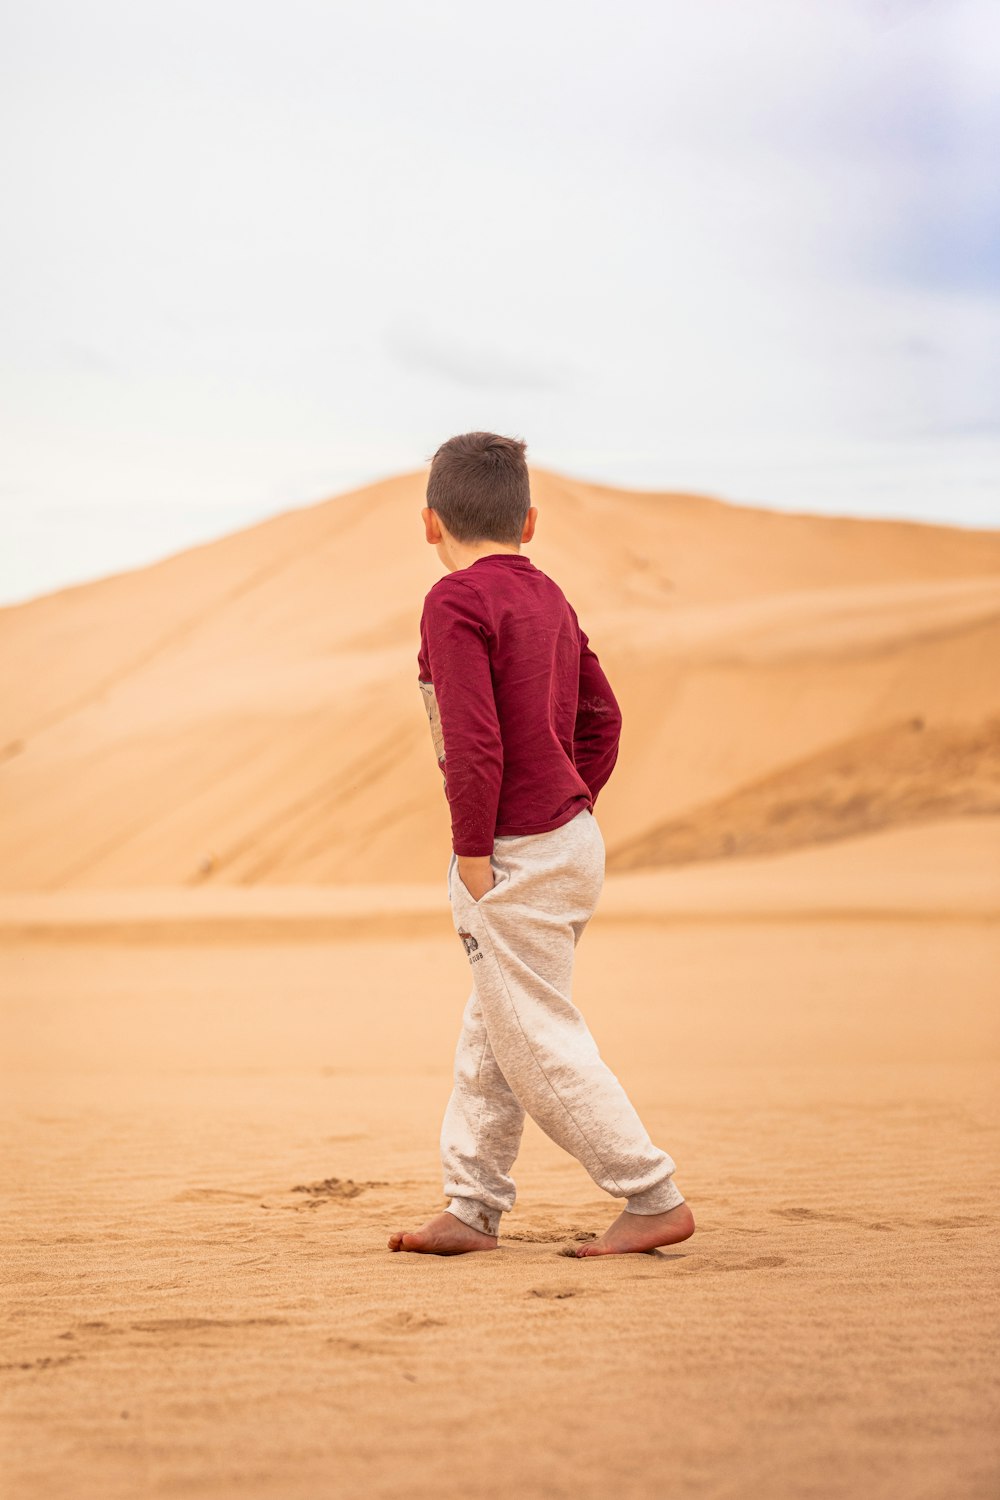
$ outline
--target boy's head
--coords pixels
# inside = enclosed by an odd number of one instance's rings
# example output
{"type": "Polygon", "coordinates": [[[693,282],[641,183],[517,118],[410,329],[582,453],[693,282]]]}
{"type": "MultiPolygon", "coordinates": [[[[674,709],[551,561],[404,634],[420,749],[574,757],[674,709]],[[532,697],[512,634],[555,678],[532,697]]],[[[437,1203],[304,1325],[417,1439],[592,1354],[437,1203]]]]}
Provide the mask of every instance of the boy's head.
{"type": "Polygon", "coordinates": [[[435,512],[447,533],[459,543],[472,544],[488,541],[517,546],[522,540],[531,503],[525,441],[486,432],[473,432],[452,437],[440,446],[432,459],[426,494],[427,506],[435,512]]]}

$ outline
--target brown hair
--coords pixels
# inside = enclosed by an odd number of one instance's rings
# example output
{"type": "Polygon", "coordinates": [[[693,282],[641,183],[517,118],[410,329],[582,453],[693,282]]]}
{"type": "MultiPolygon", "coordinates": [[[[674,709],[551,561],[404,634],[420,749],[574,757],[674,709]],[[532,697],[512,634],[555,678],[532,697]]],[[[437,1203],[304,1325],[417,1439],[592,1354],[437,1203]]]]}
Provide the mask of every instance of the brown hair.
{"type": "Polygon", "coordinates": [[[473,432],[452,437],[440,446],[432,458],[426,493],[428,506],[437,512],[448,532],[458,541],[470,543],[486,540],[518,544],[520,540],[531,503],[525,441],[486,432],[473,432]]]}

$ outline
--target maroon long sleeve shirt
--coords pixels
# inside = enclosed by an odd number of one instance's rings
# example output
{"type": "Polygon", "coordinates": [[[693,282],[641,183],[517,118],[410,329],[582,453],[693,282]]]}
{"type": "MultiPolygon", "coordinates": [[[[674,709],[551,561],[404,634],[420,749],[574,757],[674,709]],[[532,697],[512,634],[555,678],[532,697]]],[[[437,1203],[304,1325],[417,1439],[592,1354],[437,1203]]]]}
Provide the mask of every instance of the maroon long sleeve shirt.
{"type": "Polygon", "coordinates": [[[454,853],[465,856],[490,856],[496,836],[534,834],[560,827],[585,807],[593,807],[616,762],[622,721],[618,703],[574,611],[557,584],[521,553],[490,553],[438,580],[426,594],[421,620],[418,678],[450,809],[454,853]]]}

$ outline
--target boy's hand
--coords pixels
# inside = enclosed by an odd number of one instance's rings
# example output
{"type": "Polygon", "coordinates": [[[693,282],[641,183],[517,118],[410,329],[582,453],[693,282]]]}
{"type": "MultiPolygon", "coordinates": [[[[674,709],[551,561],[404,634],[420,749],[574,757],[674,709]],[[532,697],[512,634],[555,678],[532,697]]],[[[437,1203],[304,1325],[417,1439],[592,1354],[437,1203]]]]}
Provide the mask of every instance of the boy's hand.
{"type": "Polygon", "coordinates": [[[457,856],[458,871],[463,884],[476,902],[494,885],[494,876],[489,856],[476,857],[466,856],[457,856]]]}

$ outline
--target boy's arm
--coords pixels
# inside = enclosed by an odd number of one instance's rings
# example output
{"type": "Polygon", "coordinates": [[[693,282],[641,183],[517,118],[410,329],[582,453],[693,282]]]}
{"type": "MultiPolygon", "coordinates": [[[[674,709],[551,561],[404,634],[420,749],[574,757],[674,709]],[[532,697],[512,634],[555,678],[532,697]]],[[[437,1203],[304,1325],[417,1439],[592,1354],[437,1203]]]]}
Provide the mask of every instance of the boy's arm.
{"type": "Polygon", "coordinates": [[[622,723],[620,708],[596,654],[589,646],[588,637],[581,629],[580,679],[577,715],[574,736],[574,757],[577,770],[588,787],[593,802],[611,774],[617,759],[622,723]]]}
{"type": "Polygon", "coordinates": [[[503,747],[494,694],[482,602],[477,591],[469,585],[450,582],[447,588],[435,588],[426,597],[421,626],[438,714],[444,754],[441,762],[451,814],[453,850],[459,856],[487,857],[493,854],[497,812],[503,769],[503,747]]]}

